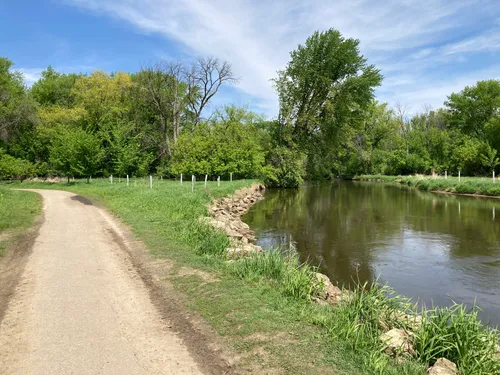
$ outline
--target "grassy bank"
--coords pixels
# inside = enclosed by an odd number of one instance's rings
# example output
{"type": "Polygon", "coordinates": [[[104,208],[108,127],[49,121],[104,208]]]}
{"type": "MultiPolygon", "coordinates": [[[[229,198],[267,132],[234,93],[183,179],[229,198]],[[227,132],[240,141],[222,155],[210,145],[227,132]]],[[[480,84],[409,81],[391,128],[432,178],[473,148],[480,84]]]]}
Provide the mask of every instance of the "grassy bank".
{"type": "Polygon", "coordinates": [[[393,182],[415,187],[421,190],[428,191],[438,191],[457,194],[469,194],[491,196],[500,196],[500,180],[493,182],[492,178],[474,177],[461,177],[460,182],[458,177],[450,177],[446,178],[442,177],[433,178],[429,176],[396,176],[374,175],[364,175],[355,177],[355,180],[368,181],[393,182]]]}
{"type": "Polygon", "coordinates": [[[275,373],[296,374],[420,374],[439,357],[445,356],[459,364],[462,374],[483,374],[500,373],[500,362],[493,359],[497,335],[480,324],[473,312],[465,314],[463,310],[437,309],[424,314],[422,329],[414,330],[415,353],[403,362],[395,360],[385,353],[385,347],[379,338],[382,331],[392,328],[412,329],[411,322],[399,319],[399,310],[415,313],[413,304],[403,298],[387,298],[392,292],[387,288],[358,286],[349,301],[334,309],[312,303],[311,299],[320,287],[315,280],[314,269],[300,264],[294,256],[284,256],[278,252],[271,252],[228,263],[223,254],[229,243],[225,235],[204,225],[198,218],[209,213],[206,207],[211,199],[230,194],[242,187],[249,185],[252,181],[223,182],[220,187],[211,181],[205,191],[202,183],[196,183],[195,192],[191,192],[191,184],[166,181],[155,181],[153,190],[148,188],[145,180],[134,181],[127,187],[124,182],[112,184],[102,180],[87,184],[80,181],[70,185],[62,184],[23,183],[23,187],[38,187],[70,190],[86,196],[103,205],[129,225],[155,256],[169,259],[175,262],[171,277],[173,284],[186,295],[187,306],[204,317],[240,356],[237,368],[246,368],[258,373],[275,373]],[[203,282],[198,275],[182,276],[176,273],[184,266],[211,273],[218,282],[203,282]]]}
{"type": "Polygon", "coordinates": [[[37,194],[29,192],[11,190],[4,186],[0,185],[0,255],[1,257],[9,245],[14,242],[23,231],[33,225],[36,217],[41,213],[42,203],[41,197],[37,194]]]}

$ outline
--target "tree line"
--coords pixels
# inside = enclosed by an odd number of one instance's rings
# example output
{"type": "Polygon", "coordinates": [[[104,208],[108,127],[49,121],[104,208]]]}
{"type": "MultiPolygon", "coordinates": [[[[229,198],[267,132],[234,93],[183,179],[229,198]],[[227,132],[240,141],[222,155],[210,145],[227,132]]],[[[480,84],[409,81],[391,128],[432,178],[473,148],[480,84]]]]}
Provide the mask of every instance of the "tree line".
{"type": "Polygon", "coordinates": [[[90,74],[65,74],[48,67],[31,87],[26,87],[22,76],[7,58],[0,58],[0,179],[26,178],[32,176],[58,176],[86,178],[93,176],[121,175],[140,176],[154,173],[168,177],[180,174],[210,175],[214,178],[232,173],[238,178],[262,178],[271,186],[296,187],[305,179],[327,179],[365,174],[459,173],[477,176],[491,173],[500,164],[497,154],[500,149],[500,80],[482,81],[457,93],[451,93],[441,109],[421,108],[415,113],[408,105],[398,104],[393,108],[376,100],[374,95],[383,78],[379,70],[360,53],[358,40],[343,37],[336,29],[315,33],[291,53],[288,65],[277,74],[274,84],[279,99],[279,114],[270,120],[247,109],[230,104],[214,110],[210,105],[222,87],[237,82],[230,64],[213,57],[201,58],[190,63],[162,62],[144,67],[136,73],[95,71],[90,74]]]}

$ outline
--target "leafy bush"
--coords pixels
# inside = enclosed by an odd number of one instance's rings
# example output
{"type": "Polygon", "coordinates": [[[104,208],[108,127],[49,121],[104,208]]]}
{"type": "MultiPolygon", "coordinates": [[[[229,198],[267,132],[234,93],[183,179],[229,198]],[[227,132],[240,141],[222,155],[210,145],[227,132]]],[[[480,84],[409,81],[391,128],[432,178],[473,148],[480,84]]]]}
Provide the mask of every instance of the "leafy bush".
{"type": "Polygon", "coordinates": [[[183,173],[187,175],[200,175],[227,176],[231,173],[240,178],[250,178],[260,175],[264,161],[264,153],[256,135],[258,130],[252,125],[233,122],[227,125],[221,124],[200,124],[191,132],[184,132],[179,138],[172,155],[171,172],[176,175],[183,173]]]}
{"type": "Polygon", "coordinates": [[[270,166],[265,171],[264,181],[267,186],[281,188],[298,188],[303,181],[303,177],[305,174],[305,168],[304,164],[305,160],[305,155],[297,151],[281,146],[276,148],[270,158],[270,166]]]}
{"type": "Polygon", "coordinates": [[[1,148],[0,151],[0,180],[11,179],[18,179],[23,180],[33,174],[35,169],[33,165],[29,162],[25,160],[16,158],[6,154],[1,148]]]}

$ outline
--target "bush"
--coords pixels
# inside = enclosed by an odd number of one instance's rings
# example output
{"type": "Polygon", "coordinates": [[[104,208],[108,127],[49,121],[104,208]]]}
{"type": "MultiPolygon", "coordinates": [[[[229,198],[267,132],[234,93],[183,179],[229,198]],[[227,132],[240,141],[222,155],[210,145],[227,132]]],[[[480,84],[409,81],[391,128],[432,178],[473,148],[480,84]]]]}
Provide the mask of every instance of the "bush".
{"type": "Polygon", "coordinates": [[[34,173],[34,166],[29,162],[25,160],[16,158],[6,154],[1,148],[0,151],[0,180],[11,179],[18,179],[23,180],[30,176],[34,173]]]}
{"type": "Polygon", "coordinates": [[[270,165],[265,169],[264,182],[268,187],[285,188],[298,188],[303,181],[303,177],[305,174],[305,155],[297,151],[281,146],[275,149],[270,159],[270,165]]]}

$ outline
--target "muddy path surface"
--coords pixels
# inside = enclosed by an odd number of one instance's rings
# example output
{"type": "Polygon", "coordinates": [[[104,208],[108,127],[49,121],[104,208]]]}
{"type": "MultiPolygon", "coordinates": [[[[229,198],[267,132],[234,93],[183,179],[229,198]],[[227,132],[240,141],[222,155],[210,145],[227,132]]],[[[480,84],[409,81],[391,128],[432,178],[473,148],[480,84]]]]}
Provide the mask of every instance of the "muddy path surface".
{"type": "Polygon", "coordinates": [[[18,276],[14,290],[0,302],[5,307],[0,326],[0,374],[204,374],[229,373],[226,362],[218,356],[218,348],[208,346],[210,338],[204,336],[201,327],[194,328],[188,314],[180,308],[178,302],[169,300],[169,287],[164,283],[158,288],[159,277],[148,271],[162,270],[162,263],[155,263],[144,250],[130,250],[130,241],[120,230],[120,225],[108,214],[84,198],[68,192],[44,190],[36,190],[44,199],[44,219],[30,252],[26,251],[26,260],[18,264],[24,268],[18,276]]]}

